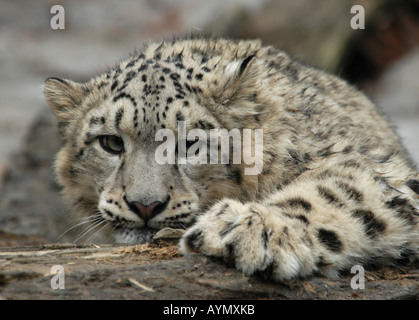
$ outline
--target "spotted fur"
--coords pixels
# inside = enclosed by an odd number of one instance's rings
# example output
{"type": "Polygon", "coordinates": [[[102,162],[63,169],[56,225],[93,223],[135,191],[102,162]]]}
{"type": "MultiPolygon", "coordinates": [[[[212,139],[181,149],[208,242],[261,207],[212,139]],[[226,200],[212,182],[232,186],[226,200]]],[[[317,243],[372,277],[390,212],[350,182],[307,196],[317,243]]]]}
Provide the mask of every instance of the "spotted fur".
{"type": "Polygon", "coordinates": [[[49,78],[45,85],[46,100],[58,118],[64,144],[56,159],[56,172],[66,198],[76,211],[86,216],[96,216],[114,228],[117,241],[129,243],[149,241],[156,230],[166,227],[188,228],[179,246],[184,254],[198,252],[219,258],[247,274],[264,274],[277,281],[321,273],[332,277],[355,264],[392,263],[409,255],[411,260],[417,258],[419,253],[418,174],[392,128],[364,95],[337,77],[297,62],[285,53],[256,41],[190,38],[151,43],[107,72],[85,83],[49,78]],[[177,133],[177,121],[185,121],[188,129],[199,128],[208,132],[213,128],[263,129],[263,169],[260,175],[244,175],[245,164],[222,164],[193,165],[185,164],[160,165],[154,159],[156,148],[162,143],[155,140],[158,129],[170,129],[177,133]],[[107,136],[118,136],[123,142],[123,151],[114,155],[107,151],[107,136]],[[152,203],[158,210],[151,212],[142,207],[152,203]]]}

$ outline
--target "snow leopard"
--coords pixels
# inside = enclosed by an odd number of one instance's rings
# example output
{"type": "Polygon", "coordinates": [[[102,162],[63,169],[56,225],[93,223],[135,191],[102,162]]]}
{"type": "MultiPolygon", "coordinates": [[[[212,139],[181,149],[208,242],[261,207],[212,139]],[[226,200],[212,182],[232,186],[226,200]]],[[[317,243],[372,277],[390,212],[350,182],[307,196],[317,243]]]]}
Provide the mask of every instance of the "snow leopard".
{"type": "Polygon", "coordinates": [[[56,115],[63,146],[56,156],[55,172],[65,198],[76,213],[103,229],[117,243],[142,243],[150,241],[158,229],[179,228],[187,230],[178,243],[182,255],[199,254],[214,258],[248,275],[261,275],[273,281],[282,281],[319,274],[331,278],[354,265],[389,265],[415,261],[419,256],[419,174],[391,123],[364,93],[337,76],[306,64],[273,46],[265,45],[259,40],[241,40],[199,37],[174,38],[148,43],[103,73],[85,82],[51,77],[45,81],[44,92],[47,103],[56,115]],[[227,148],[196,148],[197,140],[190,132],[204,133],[208,140],[214,130],[227,132],[227,148]],[[243,158],[247,147],[254,156],[256,143],[261,147],[261,167],[257,174],[246,172],[256,165],[243,158]],[[250,144],[235,146],[231,143],[233,130],[241,134],[250,129],[250,144]],[[210,159],[219,159],[203,163],[181,160],[181,150],[210,159]],[[163,163],[156,160],[156,151],[167,145],[163,154],[174,154],[176,161],[163,163]],[[180,135],[179,123],[183,123],[189,136],[180,135]],[[256,129],[263,133],[260,141],[255,140],[256,129]]]}

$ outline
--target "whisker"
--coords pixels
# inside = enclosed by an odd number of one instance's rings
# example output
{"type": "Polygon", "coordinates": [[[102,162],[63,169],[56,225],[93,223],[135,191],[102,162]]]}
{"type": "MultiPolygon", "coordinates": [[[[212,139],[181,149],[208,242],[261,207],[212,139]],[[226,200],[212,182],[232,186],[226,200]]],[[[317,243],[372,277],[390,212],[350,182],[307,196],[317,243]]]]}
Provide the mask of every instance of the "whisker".
{"type": "MultiPolygon", "coordinates": [[[[114,237],[114,235],[115,232],[118,227],[120,227],[120,223],[116,223],[118,224],[110,224],[110,226],[113,226],[111,231],[109,232],[109,236],[112,237],[114,237]]],[[[112,238],[114,239],[116,238],[112,238]]]]}
{"type": "Polygon", "coordinates": [[[117,227],[119,227],[119,223],[117,224],[115,224],[110,232],[110,234],[114,233],[117,227]]]}
{"type": "MultiPolygon", "coordinates": [[[[98,230],[91,236],[87,239],[86,239],[84,243],[86,244],[88,242],[100,233],[101,231],[110,226],[110,225],[111,224],[107,223],[98,230]]],[[[105,221],[103,222],[108,222],[106,221],[105,221]]],[[[98,224],[97,227],[99,226],[98,224]]]]}
{"type": "Polygon", "coordinates": [[[82,219],[80,220],[82,221],[69,228],[60,235],[56,240],[57,241],[70,231],[74,229],[75,228],[87,223],[92,222],[99,221],[97,220],[101,219],[100,213],[99,212],[82,219]]]}
{"type": "Polygon", "coordinates": [[[85,236],[91,231],[97,227],[106,222],[107,221],[102,219],[96,222],[86,230],[80,234],[78,236],[73,242],[74,243],[81,239],[81,238],[85,236]]]}

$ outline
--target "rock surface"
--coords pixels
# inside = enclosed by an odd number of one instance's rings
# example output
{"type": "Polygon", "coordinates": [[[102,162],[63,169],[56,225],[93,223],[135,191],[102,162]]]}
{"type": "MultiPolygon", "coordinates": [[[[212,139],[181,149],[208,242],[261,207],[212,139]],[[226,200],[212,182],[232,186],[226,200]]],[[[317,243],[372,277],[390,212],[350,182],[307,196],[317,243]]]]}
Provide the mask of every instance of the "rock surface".
{"type": "Polygon", "coordinates": [[[350,299],[419,299],[419,270],[402,268],[390,269],[385,268],[365,273],[365,289],[351,289],[352,274],[343,275],[341,279],[335,281],[317,277],[307,280],[295,280],[281,284],[269,283],[261,279],[243,276],[240,272],[226,267],[218,262],[200,255],[194,255],[187,257],[180,257],[175,246],[161,242],[134,246],[101,246],[93,245],[85,246],[70,244],[51,244],[39,246],[0,249],[0,298],[5,299],[163,299],[189,300],[194,299],[350,299]],[[54,272],[52,266],[62,266],[61,273],[54,272]],[[54,289],[51,284],[56,285],[63,284],[64,289],[54,289]],[[61,275],[61,282],[57,279],[61,275]]]}

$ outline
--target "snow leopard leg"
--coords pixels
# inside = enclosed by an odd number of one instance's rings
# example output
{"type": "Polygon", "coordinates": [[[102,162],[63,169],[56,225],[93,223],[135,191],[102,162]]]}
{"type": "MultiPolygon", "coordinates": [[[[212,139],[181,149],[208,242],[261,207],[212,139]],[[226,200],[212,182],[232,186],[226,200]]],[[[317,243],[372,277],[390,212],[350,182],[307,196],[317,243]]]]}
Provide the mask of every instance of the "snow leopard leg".
{"type": "Polygon", "coordinates": [[[303,178],[270,196],[265,201],[243,203],[229,199],[224,199],[205,212],[183,237],[180,244],[182,253],[200,252],[206,255],[221,258],[227,263],[249,275],[262,274],[275,281],[279,281],[308,276],[314,273],[318,273],[331,277],[337,276],[340,270],[347,269],[354,265],[372,262],[390,263],[409,254],[417,257],[419,253],[418,211],[412,200],[401,194],[386,194],[384,184],[377,179],[367,179],[365,175],[357,177],[353,174],[334,174],[327,170],[322,173],[303,178]]]}

